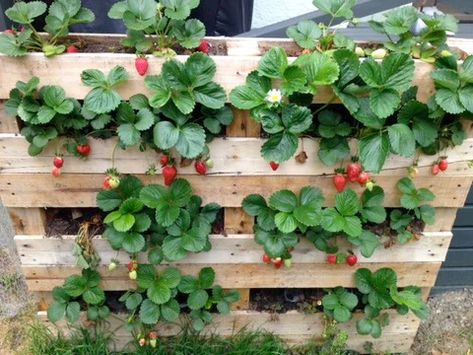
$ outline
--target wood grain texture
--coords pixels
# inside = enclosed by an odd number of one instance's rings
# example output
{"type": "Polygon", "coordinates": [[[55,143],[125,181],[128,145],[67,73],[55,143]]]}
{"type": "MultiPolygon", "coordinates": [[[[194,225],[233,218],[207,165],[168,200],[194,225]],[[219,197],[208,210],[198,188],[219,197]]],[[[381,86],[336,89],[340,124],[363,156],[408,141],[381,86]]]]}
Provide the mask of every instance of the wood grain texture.
{"type": "Polygon", "coordinates": [[[16,234],[35,235],[33,234],[45,235],[46,217],[46,211],[42,208],[9,208],[8,210],[12,224],[16,234]]]}
{"type": "MultiPolygon", "coordinates": [[[[414,240],[403,245],[397,244],[388,248],[379,247],[370,258],[363,257],[357,248],[353,248],[344,238],[340,237],[336,242],[341,250],[353,249],[361,264],[374,263],[381,263],[387,260],[391,260],[395,263],[412,262],[440,262],[444,261],[452,236],[452,232],[437,232],[435,233],[426,233],[418,240],[414,240]]],[[[256,264],[260,262],[263,251],[262,247],[255,242],[252,234],[244,235],[229,235],[225,237],[218,235],[210,235],[210,241],[213,247],[209,252],[191,253],[183,260],[172,264],[180,265],[187,264],[202,267],[210,261],[214,264],[225,265],[231,265],[256,264]]],[[[68,236],[61,238],[46,238],[39,235],[16,235],[15,240],[22,265],[65,265],[74,266],[77,258],[71,254],[74,244],[75,236],[68,236]]],[[[294,264],[326,264],[326,254],[318,250],[306,238],[302,237],[292,253],[294,264]]],[[[119,253],[111,248],[108,241],[96,236],[93,240],[94,247],[101,258],[101,265],[108,265],[112,259],[116,259],[122,264],[126,264],[129,260],[129,255],[123,252],[119,253]]],[[[137,256],[140,263],[147,263],[147,253],[142,253],[137,256]]]]}
{"type": "MultiPolygon", "coordinates": [[[[295,311],[291,311],[283,314],[275,314],[250,311],[234,311],[228,316],[213,315],[213,323],[206,327],[203,334],[218,334],[222,336],[230,336],[243,329],[250,330],[264,330],[280,336],[290,344],[302,344],[310,340],[322,342],[322,333],[325,326],[325,320],[321,313],[306,315],[295,311]]],[[[390,324],[383,328],[383,335],[379,340],[371,337],[358,335],[356,329],[356,321],[362,317],[362,313],[355,313],[353,319],[346,323],[339,324],[340,328],[348,333],[347,348],[356,351],[365,352],[364,346],[366,342],[373,343],[372,352],[407,352],[413,341],[420,322],[412,313],[402,317],[394,311],[389,310],[390,324]]],[[[130,333],[122,326],[125,319],[123,314],[116,317],[111,317],[110,329],[117,329],[114,336],[117,340],[116,346],[120,349],[131,339],[130,333]]],[[[175,335],[179,333],[185,321],[183,317],[180,322],[174,324],[168,323],[161,323],[156,328],[159,335],[165,337],[175,335]]],[[[38,316],[40,320],[53,329],[57,329],[47,320],[46,312],[41,312],[38,316]]],[[[63,321],[58,323],[59,329],[67,329],[63,321]]],[[[80,318],[85,319],[85,314],[80,318]]]]}
{"type": "MultiPolygon", "coordinates": [[[[47,58],[41,53],[31,53],[23,57],[9,57],[4,55],[0,55],[0,64],[4,69],[0,74],[0,98],[9,98],[9,92],[15,85],[18,80],[29,81],[33,75],[41,78],[40,85],[58,85],[65,88],[67,96],[82,100],[91,89],[82,84],[80,76],[83,70],[95,68],[107,72],[117,65],[123,66],[129,72],[129,80],[116,88],[124,100],[138,93],[150,95],[149,90],[145,87],[143,77],[139,76],[134,67],[135,54],[113,53],[79,53],[63,55],[47,58]]],[[[215,81],[221,85],[228,94],[236,86],[244,84],[247,76],[250,72],[256,69],[261,56],[257,54],[254,43],[257,39],[241,41],[242,52],[246,52],[245,56],[212,56],[217,68],[215,77],[215,81]]],[[[430,76],[433,66],[429,64],[416,60],[416,69],[412,85],[417,85],[420,89],[416,98],[425,103],[434,91],[434,86],[430,76]]],[[[148,75],[158,75],[166,59],[149,56],[148,60],[149,64],[148,75]]],[[[327,102],[333,99],[334,95],[330,87],[321,87],[317,92],[315,102],[327,102]]],[[[234,54],[239,39],[234,39],[230,54],[234,54]]],[[[179,55],[174,58],[184,62],[189,56],[179,55]]],[[[288,59],[293,62],[294,57],[288,59]]]]}
{"type": "MultiPolygon", "coordinates": [[[[215,139],[209,144],[210,154],[216,166],[206,173],[210,176],[257,176],[261,175],[282,176],[318,176],[334,174],[334,167],[322,164],[317,155],[319,144],[319,139],[302,139],[308,158],[304,164],[298,163],[294,158],[281,164],[276,172],[271,169],[268,162],[263,159],[260,152],[262,146],[266,140],[261,138],[233,137],[215,139]]],[[[50,173],[53,158],[56,154],[54,145],[48,146],[41,155],[33,157],[27,155],[28,143],[23,137],[12,134],[0,134],[0,165],[2,174],[50,173]]],[[[104,140],[90,140],[92,151],[87,160],[80,160],[66,153],[62,173],[101,173],[112,167],[112,153],[116,146],[116,138],[104,140]]],[[[115,154],[115,166],[122,174],[144,174],[151,163],[155,163],[159,158],[158,153],[152,151],[142,152],[136,147],[131,147],[126,150],[117,150],[115,154]]],[[[473,158],[473,138],[468,138],[463,144],[445,152],[448,157],[449,169],[440,176],[473,176],[473,169],[469,168],[468,164],[473,158]]],[[[408,167],[413,164],[415,158],[404,158],[394,155],[389,156],[380,175],[389,175],[406,176],[408,167]]],[[[418,159],[419,177],[432,177],[431,167],[438,157],[421,154],[418,159]]],[[[183,168],[178,168],[180,175],[197,175],[193,165],[183,168]]],[[[351,140],[352,154],[356,155],[358,140],[351,140]]]]}
{"type": "MultiPolygon", "coordinates": [[[[420,287],[434,287],[436,276],[442,262],[409,262],[397,263],[393,261],[387,261],[379,263],[360,263],[353,267],[345,265],[311,264],[295,263],[292,268],[275,271],[273,267],[260,262],[253,264],[242,264],[237,267],[233,264],[215,264],[209,261],[205,266],[214,268],[216,275],[216,283],[227,289],[256,288],[333,288],[338,286],[349,287],[355,287],[354,276],[356,269],[365,267],[373,271],[383,267],[389,267],[396,271],[398,278],[398,285],[402,287],[413,285],[420,287]]],[[[23,265],[22,268],[30,291],[51,291],[54,287],[62,285],[66,277],[81,272],[77,266],[53,265],[23,265]]],[[[106,266],[98,267],[102,277],[102,286],[104,290],[117,291],[125,290],[136,285],[128,277],[126,266],[122,264],[111,274],[106,266]]],[[[200,268],[193,264],[183,263],[174,265],[185,275],[197,275],[200,268]]]]}
{"type": "MultiPolygon", "coordinates": [[[[52,178],[50,174],[34,174],[0,174],[0,196],[5,207],[96,207],[96,194],[102,189],[104,174],[64,174],[57,178],[52,178]]],[[[332,178],[328,176],[241,176],[237,179],[232,176],[200,176],[190,175],[185,178],[190,182],[194,193],[202,197],[204,203],[216,202],[224,207],[240,207],[243,199],[249,194],[258,193],[266,197],[283,188],[288,188],[294,191],[298,191],[305,186],[312,186],[320,188],[326,199],[326,205],[333,205],[336,192],[332,184],[332,178]]],[[[435,207],[444,207],[459,208],[463,206],[472,181],[471,177],[453,177],[442,175],[436,176],[415,178],[417,188],[425,187],[430,189],[436,194],[436,198],[431,204],[435,207]]],[[[385,197],[384,206],[389,207],[398,207],[400,196],[396,186],[397,182],[403,176],[384,175],[376,177],[376,181],[385,191],[385,197]]],[[[162,178],[158,176],[139,175],[138,177],[146,184],[154,183],[163,184],[162,178]]],[[[358,193],[363,192],[358,184],[352,184],[351,187],[358,193]]]]}

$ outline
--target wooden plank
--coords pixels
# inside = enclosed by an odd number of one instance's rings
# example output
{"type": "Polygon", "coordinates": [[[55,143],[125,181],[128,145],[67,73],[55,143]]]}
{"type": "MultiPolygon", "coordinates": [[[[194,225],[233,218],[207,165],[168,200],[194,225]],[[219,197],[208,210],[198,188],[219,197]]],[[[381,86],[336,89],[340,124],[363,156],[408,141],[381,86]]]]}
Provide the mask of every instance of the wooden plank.
{"type": "Polygon", "coordinates": [[[4,100],[0,100],[0,132],[3,133],[19,133],[20,131],[18,124],[17,119],[8,115],[7,114],[5,110],[5,102],[4,100]]]}
{"type": "MultiPolygon", "coordinates": [[[[209,262],[205,266],[213,267],[216,273],[216,283],[227,289],[256,288],[331,288],[339,286],[348,287],[355,287],[353,275],[356,269],[365,267],[373,271],[383,267],[389,267],[394,269],[398,276],[398,283],[400,287],[415,285],[419,287],[430,287],[434,286],[436,278],[441,262],[422,263],[418,262],[409,262],[397,263],[393,262],[371,263],[360,263],[353,267],[349,267],[345,265],[311,264],[298,263],[289,269],[281,269],[277,271],[269,265],[265,265],[260,262],[256,264],[242,264],[237,267],[233,264],[216,264],[209,262]]],[[[31,291],[51,291],[54,287],[62,285],[66,277],[81,272],[77,266],[51,265],[23,265],[22,269],[25,275],[27,284],[31,291]]],[[[98,268],[103,278],[102,286],[105,290],[116,291],[125,290],[134,286],[134,282],[128,279],[126,266],[122,264],[111,274],[105,265],[98,268]]],[[[193,264],[175,264],[184,275],[197,275],[200,268],[193,264]]]]}
{"type": "MultiPolygon", "coordinates": [[[[327,166],[321,163],[316,153],[319,148],[319,140],[304,138],[300,140],[309,156],[304,164],[298,163],[295,159],[291,159],[281,165],[277,171],[272,171],[268,162],[263,159],[260,152],[262,146],[266,140],[259,138],[233,137],[231,138],[216,138],[209,145],[211,157],[215,164],[214,168],[209,170],[208,175],[213,176],[223,175],[228,176],[282,175],[315,176],[334,174],[334,167],[327,166]]],[[[53,145],[49,145],[41,155],[32,157],[27,154],[28,143],[23,137],[12,134],[0,134],[0,164],[2,173],[50,173],[53,159],[57,152],[53,145]]],[[[116,138],[104,140],[90,140],[92,152],[87,160],[76,159],[69,154],[65,154],[65,163],[62,169],[62,173],[102,173],[112,166],[112,153],[116,146],[116,138]]],[[[149,167],[149,159],[158,158],[158,153],[148,152],[148,158],[136,147],[130,147],[126,151],[118,150],[115,154],[115,167],[123,174],[144,174],[149,167]]],[[[468,165],[473,158],[473,138],[468,138],[463,144],[448,151],[449,169],[440,176],[473,176],[473,170],[468,165]]],[[[403,158],[392,154],[387,160],[380,175],[390,175],[406,176],[408,167],[413,164],[414,158],[403,158]]],[[[421,154],[418,161],[419,171],[419,178],[432,177],[431,167],[438,157],[421,154]]],[[[193,166],[178,169],[180,175],[197,175],[193,166]]],[[[358,141],[353,139],[350,143],[354,155],[356,154],[358,141]]]]}
{"type": "Polygon", "coordinates": [[[455,222],[458,209],[456,208],[448,208],[436,207],[436,214],[435,223],[432,225],[426,225],[424,230],[425,232],[444,231],[451,231],[455,222]]]}
{"type": "MultiPolygon", "coordinates": [[[[96,207],[96,194],[102,189],[104,174],[64,174],[57,178],[52,178],[50,174],[0,174],[0,196],[5,207],[96,207]]],[[[193,187],[193,192],[202,197],[204,203],[215,202],[225,207],[241,207],[241,202],[247,195],[257,192],[266,197],[285,187],[289,187],[294,191],[298,191],[305,186],[312,186],[320,188],[326,199],[326,205],[333,205],[336,192],[330,176],[242,176],[237,179],[231,176],[208,176],[204,178],[200,176],[189,175],[185,177],[193,187]]],[[[463,207],[467,193],[471,185],[472,177],[452,177],[441,175],[415,179],[418,188],[425,187],[430,189],[436,194],[436,198],[431,204],[435,207],[445,207],[458,208],[463,207]]],[[[384,207],[398,207],[400,196],[396,184],[402,176],[384,175],[376,178],[376,182],[385,189],[384,207]]],[[[138,175],[145,184],[154,183],[163,184],[162,178],[158,176],[138,175]]],[[[359,194],[362,190],[357,183],[349,186],[359,194]]]]}
{"type": "Polygon", "coordinates": [[[224,209],[224,228],[226,234],[249,234],[253,232],[254,218],[245,213],[242,208],[228,207],[224,209]]]}
{"type": "MultiPolygon", "coordinates": [[[[56,56],[48,58],[41,53],[31,53],[22,57],[9,57],[4,55],[0,55],[0,64],[4,69],[0,74],[0,98],[9,98],[9,92],[15,85],[18,80],[29,81],[33,75],[41,78],[40,85],[57,85],[65,88],[67,96],[82,100],[91,89],[82,84],[80,75],[83,70],[94,68],[107,72],[117,65],[123,66],[129,74],[129,80],[125,83],[121,84],[117,89],[124,100],[138,93],[151,95],[150,91],[145,87],[143,77],[139,76],[134,67],[135,54],[113,53],[79,53],[56,56]]],[[[217,68],[214,80],[222,86],[228,94],[236,86],[244,84],[247,76],[251,71],[255,70],[261,57],[257,55],[248,55],[235,58],[231,56],[212,56],[217,68]]],[[[434,86],[430,76],[433,66],[416,59],[416,69],[412,85],[420,87],[417,98],[425,103],[434,91],[434,86]]],[[[160,73],[162,66],[166,59],[149,56],[148,60],[149,64],[148,75],[156,75],[160,73]]],[[[329,102],[334,96],[333,91],[328,87],[322,87],[317,91],[316,102],[329,102]]],[[[184,62],[189,56],[179,55],[174,58],[184,62]]],[[[296,58],[292,57],[288,59],[292,61],[296,58]]]]}
{"type": "Polygon", "coordinates": [[[237,290],[240,294],[240,300],[232,305],[231,308],[233,310],[247,310],[249,309],[250,301],[250,289],[246,288],[237,289],[237,290]]]}
{"type": "MultiPolygon", "coordinates": [[[[403,245],[397,244],[389,248],[380,248],[369,258],[364,257],[342,237],[337,242],[341,250],[352,249],[358,257],[360,263],[380,263],[393,259],[393,263],[412,262],[444,262],[452,235],[451,232],[438,232],[436,233],[426,233],[418,240],[412,241],[403,245]]],[[[253,235],[230,235],[226,237],[219,235],[213,235],[209,237],[213,248],[208,252],[195,254],[191,253],[183,260],[173,263],[180,266],[187,264],[202,267],[210,261],[214,264],[225,265],[232,265],[255,264],[260,263],[263,250],[254,240],[253,235]]],[[[57,238],[43,238],[42,236],[18,235],[15,238],[17,249],[22,265],[75,265],[76,259],[71,252],[74,245],[74,237],[68,236],[63,239],[57,238]]],[[[299,243],[292,252],[294,264],[326,264],[326,254],[318,250],[305,238],[301,238],[299,243]]],[[[101,265],[108,265],[112,259],[116,259],[122,264],[126,264],[129,260],[129,255],[125,253],[118,253],[111,248],[107,240],[97,237],[93,241],[94,248],[101,258],[101,265]]],[[[142,253],[137,256],[140,263],[147,263],[147,253],[142,253]]]]}
{"type": "Polygon", "coordinates": [[[255,122],[251,117],[249,111],[240,110],[233,107],[234,119],[231,125],[227,127],[226,134],[227,137],[260,137],[261,125],[255,122]]]}
{"type": "Polygon", "coordinates": [[[45,234],[46,218],[46,214],[44,208],[9,208],[8,210],[12,224],[17,234],[33,235],[38,234],[43,235],[45,234]]]}
{"type": "MultiPolygon", "coordinates": [[[[322,313],[306,315],[300,312],[292,311],[282,314],[267,313],[251,311],[233,311],[229,315],[223,316],[217,314],[213,315],[213,321],[204,331],[203,335],[212,334],[218,334],[222,336],[230,336],[243,329],[248,330],[264,330],[280,336],[290,344],[302,344],[311,339],[317,341],[323,341],[322,335],[326,322],[322,313]]],[[[407,352],[413,341],[420,322],[413,314],[402,316],[389,309],[390,323],[383,330],[383,336],[379,339],[375,339],[369,336],[361,336],[356,333],[356,321],[362,317],[361,313],[355,313],[353,319],[346,323],[338,324],[340,328],[348,333],[348,348],[356,351],[365,352],[364,346],[366,341],[373,344],[372,350],[376,352],[407,352]]],[[[118,342],[114,343],[119,349],[131,340],[131,334],[123,327],[124,315],[117,315],[109,319],[111,329],[116,329],[115,338],[118,342]]],[[[166,337],[178,334],[182,328],[184,318],[174,324],[168,323],[159,323],[156,329],[161,337],[166,337]]],[[[53,329],[57,329],[49,323],[45,311],[38,314],[39,319],[53,329]]],[[[68,329],[62,321],[58,323],[59,329],[68,329]]],[[[86,320],[84,313],[80,319],[86,320]]]]}

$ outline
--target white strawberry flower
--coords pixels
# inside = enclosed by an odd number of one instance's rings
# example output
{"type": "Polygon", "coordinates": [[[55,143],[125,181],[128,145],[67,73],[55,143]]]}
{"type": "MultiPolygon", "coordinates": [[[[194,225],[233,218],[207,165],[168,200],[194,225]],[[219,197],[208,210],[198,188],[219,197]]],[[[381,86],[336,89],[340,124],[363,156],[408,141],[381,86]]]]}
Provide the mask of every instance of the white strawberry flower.
{"type": "Polygon", "coordinates": [[[270,103],[271,104],[277,104],[281,103],[282,99],[282,95],[280,90],[278,89],[272,89],[267,93],[266,97],[266,101],[270,103]]]}

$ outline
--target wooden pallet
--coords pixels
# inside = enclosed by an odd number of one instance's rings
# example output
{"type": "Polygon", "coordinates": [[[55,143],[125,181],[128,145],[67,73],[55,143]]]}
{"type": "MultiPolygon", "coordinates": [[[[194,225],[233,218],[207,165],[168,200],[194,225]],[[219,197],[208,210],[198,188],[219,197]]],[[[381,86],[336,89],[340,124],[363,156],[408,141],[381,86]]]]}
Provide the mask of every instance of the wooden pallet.
{"type": "MultiPolygon", "coordinates": [[[[294,267],[277,271],[261,262],[262,248],[255,243],[252,236],[254,220],[240,209],[242,199],[253,192],[266,196],[285,187],[295,191],[306,185],[319,187],[325,196],[327,205],[333,205],[335,193],[331,181],[332,168],[323,166],[317,158],[318,140],[303,139],[303,146],[309,157],[303,166],[290,159],[274,173],[260,155],[260,148],[265,140],[260,138],[260,126],[250,119],[248,112],[235,109],[235,121],[227,130],[226,137],[214,140],[210,147],[215,166],[206,177],[197,176],[192,167],[179,169],[179,174],[190,181],[195,193],[203,197],[204,203],[216,202],[224,207],[224,235],[211,236],[213,247],[211,252],[193,255],[175,264],[185,273],[195,274],[199,268],[209,265],[216,270],[217,280],[224,288],[238,288],[243,298],[235,308],[247,311],[233,311],[229,317],[216,317],[218,321],[209,328],[225,336],[249,323],[251,329],[258,327],[272,331],[293,343],[299,343],[322,333],[323,323],[321,314],[307,315],[291,312],[279,315],[278,322],[270,314],[248,311],[250,288],[327,288],[339,286],[354,287],[353,274],[357,268],[366,267],[372,270],[389,266],[398,273],[400,286],[415,285],[422,287],[425,299],[434,285],[438,271],[446,256],[457,209],[462,207],[473,180],[473,173],[468,164],[473,158],[473,134],[468,126],[469,137],[463,145],[448,151],[450,169],[436,178],[431,175],[430,168],[436,157],[421,155],[418,163],[420,172],[414,182],[417,186],[430,188],[438,196],[431,204],[438,208],[436,224],[427,228],[420,240],[376,251],[372,258],[366,259],[357,253],[361,262],[353,269],[345,265],[326,265],[325,256],[304,240],[294,249],[294,267]]],[[[73,236],[65,236],[61,239],[45,238],[45,208],[54,207],[65,208],[96,207],[96,194],[101,188],[105,170],[111,166],[111,152],[115,144],[114,140],[91,140],[92,155],[85,161],[67,157],[62,176],[54,180],[50,174],[53,150],[48,149],[38,157],[28,157],[26,140],[20,136],[18,123],[0,112],[0,197],[8,209],[17,234],[15,238],[29,288],[45,299],[42,307],[46,307],[53,287],[61,285],[65,277],[80,272],[72,255],[73,236]]],[[[80,72],[93,66],[104,71],[121,64],[129,71],[130,81],[118,89],[124,98],[139,93],[147,93],[142,77],[137,76],[133,66],[135,56],[127,54],[96,54],[78,53],[46,59],[40,54],[32,54],[19,59],[0,56],[0,62],[5,69],[0,74],[0,99],[5,99],[17,80],[28,81],[33,74],[41,78],[40,85],[53,84],[63,86],[68,96],[82,99],[90,90],[80,83],[80,72]]],[[[290,40],[222,39],[212,40],[226,48],[228,56],[213,57],[217,64],[216,80],[228,91],[244,82],[246,75],[256,67],[262,53],[276,45],[282,46],[295,56],[299,50],[290,40]]],[[[357,336],[353,321],[341,326],[349,332],[349,347],[362,352],[365,341],[372,342],[374,351],[408,351],[419,325],[417,318],[393,316],[381,339],[357,336]]],[[[107,242],[97,237],[94,244],[102,259],[100,267],[104,290],[119,291],[133,287],[124,267],[128,256],[123,253],[118,256],[122,263],[112,275],[105,265],[115,256],[107,242]]],[[[396,184],[414,160],[397,157],[389,158],[383,171],[374,179],[385,191],[385,207],[399,207],[399,196],[396,184]]],[[[157,154],[153,152],[143,153],[131,148],[116,154],[115,166],[123,173],[136,174],[144,183],[163,183],[160,175],[152,177],[143,175],[151,162],[156,162],[157,154]]],[[[425,101],[434,91],[430,77],[431,65],[417,61],[415,81],[419,86],[418,99],[425,101]]],[[[322,88],[316,98],[319,103],[329,102],[333,95],[329,88],[322,88]]],[[[150,58],[150,74],[157,74],[163,61],[157,58],[150,58]]],[[[159,329],[162,335],[176,334],[176,328],[165,324],[159,329]]],[[[128,339],[122,330],[117,337],[121,346],[128,339]]],[[[117,41],[121,36],[108,36],[109,42],[117,41]]],[[[472,44],[459,41],[459,47],[468,47],[472,44]]],[[[354,139],[350,145],[355,151],[357,143],[354,139]]],[[[351,185],[357,192],[361,192],[359,185],[351,185]]],[[[85,36],[90,40],[99,40],[93,36],[85,36]]],[[[185,60],[186,56],[178,56],[178,60],[185,60]]]]}

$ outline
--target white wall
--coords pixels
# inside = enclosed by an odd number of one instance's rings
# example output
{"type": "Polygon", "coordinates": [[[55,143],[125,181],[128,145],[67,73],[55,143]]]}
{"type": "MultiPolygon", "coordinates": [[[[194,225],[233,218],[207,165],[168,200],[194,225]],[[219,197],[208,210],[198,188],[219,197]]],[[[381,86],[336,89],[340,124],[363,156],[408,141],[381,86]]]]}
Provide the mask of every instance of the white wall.
{"type": "Polygon", "coordinates": [[[310,12],[315,11],[316,9],[311,0],[254,0],[254,8],[252,24],[252,28],[257,28],[266,26],[275,23],[310,12]]]}

